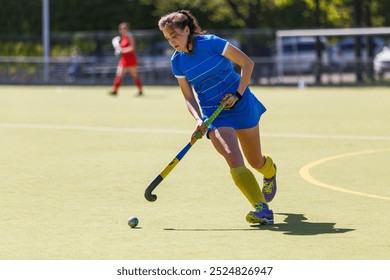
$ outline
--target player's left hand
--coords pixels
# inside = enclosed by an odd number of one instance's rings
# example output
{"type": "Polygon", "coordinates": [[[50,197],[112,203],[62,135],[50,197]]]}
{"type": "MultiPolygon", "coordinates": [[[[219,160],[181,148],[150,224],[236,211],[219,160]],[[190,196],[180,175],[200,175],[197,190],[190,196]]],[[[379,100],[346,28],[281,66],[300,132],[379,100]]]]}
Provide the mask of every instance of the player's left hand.
{"type": "Polygon", "coordinates": [[[220,102],[220,103],[224,108],[224,110],[231,110],[240,99],[234,94],[229,93],[224,96],[223,97],[220,102]]]}
{"type": "Polygon", "coordinates": [[[204,121],[200,119],[197,121],[197,125],[193,133],[192,134],[191,138],[194,138],[201,139],[203,136],[207,131],[207,129],[205,129],[204,121]]]}

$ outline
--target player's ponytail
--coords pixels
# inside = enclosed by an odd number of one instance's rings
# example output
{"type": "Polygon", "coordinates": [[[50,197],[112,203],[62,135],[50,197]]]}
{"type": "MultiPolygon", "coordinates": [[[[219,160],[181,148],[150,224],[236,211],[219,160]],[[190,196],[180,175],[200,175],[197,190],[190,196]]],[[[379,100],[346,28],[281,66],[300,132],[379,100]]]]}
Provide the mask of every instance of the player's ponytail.
{"type": "Polygon", "coordinates": [[[162,30],[167,27],[172,28],[179,28],[183,30],[188,25],[190,32],[187,44],[187,48],[190,53],[194,50],[189,48],[190,44],[192,44],[194,39],[193,36],[207,33],[201,29],[198,23],[196,18],[192,15],[190,11],[186,10],[179,10],[181,11],[171,13],[160,18],[158,25],[161,31],[162,30]]]}
{"type": "Polygon", "coordinates": [[[191,36],[192,35],[200,35],[206,33],[206,31],[202,31],[198,23],[196,18],[192,15],[190,11],[186,10],[181,10],[178,12],[186,16],[187,20],[187,24],[185,24],[189,27],[191,36]]]}

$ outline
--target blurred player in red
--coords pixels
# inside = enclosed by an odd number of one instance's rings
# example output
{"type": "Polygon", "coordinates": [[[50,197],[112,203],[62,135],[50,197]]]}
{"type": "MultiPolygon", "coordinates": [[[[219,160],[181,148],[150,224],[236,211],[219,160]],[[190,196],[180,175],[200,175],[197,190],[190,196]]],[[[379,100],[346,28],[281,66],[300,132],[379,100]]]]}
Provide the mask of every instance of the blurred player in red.
{"type": "Polygon", "coordinates": [[[131,34],[129,30],[129,25],[127,22],[119,23],[119,31],[121,36],[115,37],[112,42],[115,49],[115,55],[121,55],[118,65],[113,85],[113,90],[109,93],[112,95],[117,95],[119,87],[120,87],[125,76],[126,72],[129,72],[133,79],[138,89],[138,96],[141,96],[143,94],[142,89],[142,83],[140,78],[138,75],[137,67],[138,63],[135,51],[135,41],[131,34]]]}

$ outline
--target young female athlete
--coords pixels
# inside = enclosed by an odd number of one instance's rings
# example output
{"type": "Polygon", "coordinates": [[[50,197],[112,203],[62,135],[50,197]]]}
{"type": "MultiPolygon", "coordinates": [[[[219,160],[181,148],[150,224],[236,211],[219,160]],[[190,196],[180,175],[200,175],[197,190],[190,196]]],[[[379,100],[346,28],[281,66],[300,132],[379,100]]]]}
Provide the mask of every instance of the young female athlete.
{"type": "Polygon", "coordinates": [[[117,69],[116,76],[113,85],[113,90],[109,93],[112,95],[117,95],[119,87],[120,87],[124,78],[126,72],[129,72],[135,82],[138,89],[138,95],[141,96],[142,94],[142,83],[140,78],[138,75],[137,67],[138,63],[135,51],[135,41],[130,32],[129,31],[129,25],[127,22],[119,23],[119,32],[121,36],[120,45],[120,49],[121,57],[118,64],[117,69]]]}
{"type": "Polygon", "coordinates": [[[197,122],[193,137],[198,131],[210,138],[215,148],[225,159],[230,168],[230,172],[234,182],[255,209],[247,214],[246,219],[249,223],[273,224],[273,212],[268,207],[268,203],[274,198],[276,191],[276,167],[271,157],[262,155],[258,122],[266,109],[262,104],[252,93],[248,87],[254,63],[248,56],[225,40],[213,35],[206,35],[206,32],[201,30],[196,19],[189,11],[182,10],[162,16],[158,24],[161,31],[172,47],[176,50],[171,59],[172,71],[178,82],[185,99],[188,110],[197,122]],[[210,116],[221,103],[225,108],[209,127],[207,132],[204,128],[204,120],[210,116]],[[263,175],[263,189],[261,190],[258,183],[253,174],[244,164],[243,154],[251,166],[263,175]],[[241,67],[241,76],[234,71],[232,62],[241,67]],[[193,89],[197,92],[197,100],[194,94],[193,89]]]}

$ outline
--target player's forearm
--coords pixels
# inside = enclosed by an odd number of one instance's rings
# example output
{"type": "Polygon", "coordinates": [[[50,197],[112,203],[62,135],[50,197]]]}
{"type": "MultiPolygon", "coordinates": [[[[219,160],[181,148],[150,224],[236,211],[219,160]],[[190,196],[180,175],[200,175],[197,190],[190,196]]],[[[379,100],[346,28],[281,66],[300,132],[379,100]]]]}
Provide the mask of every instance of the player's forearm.
{"type": "Polygon", "coordinates": [[[122,53],[128,53],[134,51],[134,48],[131,46],[123,48],[121,50],[122,53]]]}
{"type": "Polygon", "coordinates": [[[241,95],[244,93],[245,89],[249,86],[251,78],[252,72],[253,72],[254,64],[252,60],[248,60],[248,62],[241,66],[241,77],[238,89],[237,90],[241,95]]]}
{"type": "Polygon", "coordinates": [[[195,97],[191,86],[187,80],[183,78],[179,78],[178,81],[180,87],[184,97],[188,110],[197,122],[198,121],[202,119],[202,115],[200,111],[199,105],[195,97]]]}
{"type": "Polygon", "coordinates": [[[201,115],[199,106],[196,100],[186,100],[186,103],[188,110],[192,116],[193,116],[196,121],[202,120],[202,115],[201,115]]]}

